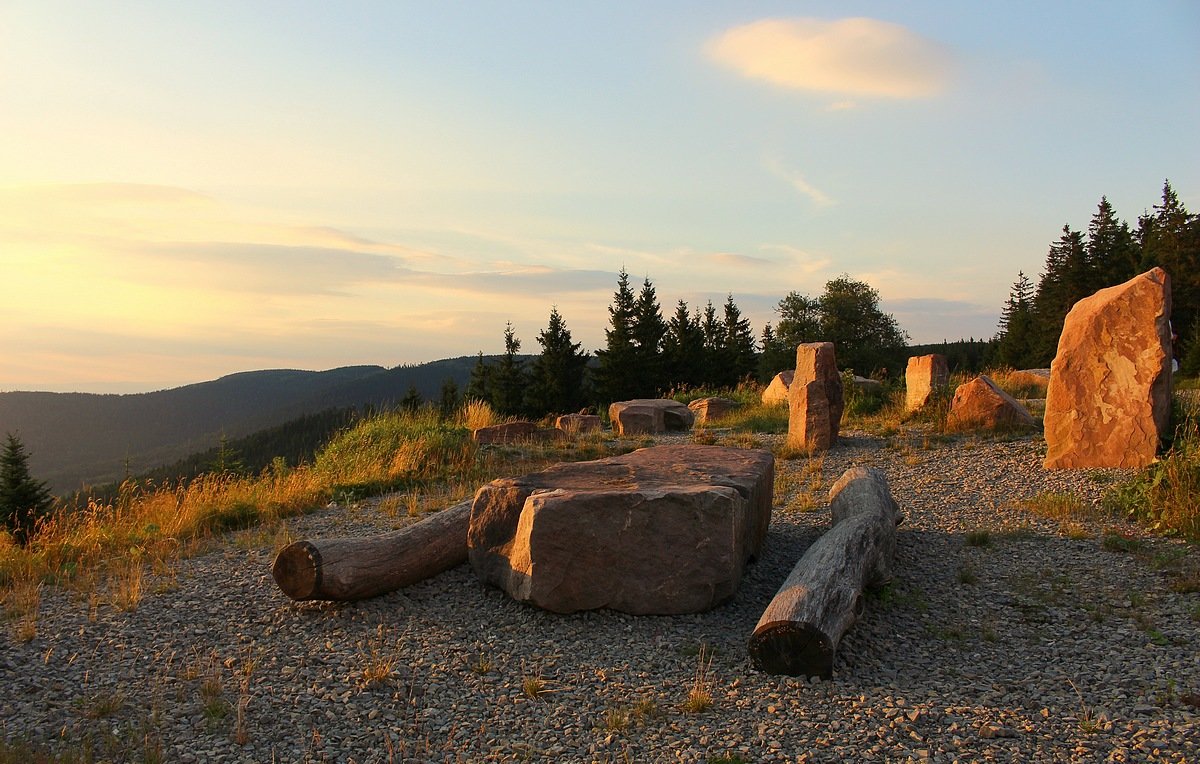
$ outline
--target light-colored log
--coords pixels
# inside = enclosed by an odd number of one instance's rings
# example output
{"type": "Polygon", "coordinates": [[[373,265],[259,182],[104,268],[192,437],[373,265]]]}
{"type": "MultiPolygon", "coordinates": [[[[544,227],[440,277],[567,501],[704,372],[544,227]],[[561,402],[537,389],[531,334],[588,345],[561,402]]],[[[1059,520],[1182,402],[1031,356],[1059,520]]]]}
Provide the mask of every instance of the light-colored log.
{"type": "Polygon", "coordinates": [[[862,594],[864,588],[877,586],[891,580],[895,543],[895,529],[901,516],[881,471],[858,466],[846,471],[830,490],[832,525],[803,555],[761,617],[748,643],[753,664],[766,673],[831,677],[836,646],[863,611],[862,594]]]}
{"type": "Polygon", "coordinates": [[[470,520],[472,500],[468,499],[399,530],[374,536],[297,541],[284,548],[277,556],[272,567],[272,575],[283,592],[294,600],[359,600],[379,595],[423,580],[467,561],[467,533],[470,520]]]}

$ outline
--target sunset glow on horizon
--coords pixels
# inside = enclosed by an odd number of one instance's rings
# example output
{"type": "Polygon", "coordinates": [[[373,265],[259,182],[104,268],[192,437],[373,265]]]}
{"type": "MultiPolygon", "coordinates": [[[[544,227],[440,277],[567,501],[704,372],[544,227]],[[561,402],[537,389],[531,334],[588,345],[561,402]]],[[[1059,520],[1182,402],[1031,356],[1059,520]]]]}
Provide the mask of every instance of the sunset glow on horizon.
{"type": "Polygon", "coordinates": [[[731,295],[759,332],[787,291],[819,295],[825,282],[843,273],[870,283],[915,343],[990,336],[1018,270],[1035,277],[1064,223],[1084,229],[1103,194],[1130,225],[1157,201],[1165,178],[1193,212],[1200,206],[1200,6],[1180,0],[1118,6],[1086,3],[752,3],[476,4],[456,10],[425,3],[290,4],[105,3],[14,0],[0,10],[0,390],[138,392],[198,382],[242,370],[412,363],[501,350],[508,320],[530,353],[554,306],[586,350],[601,348],[618,270],[652,281],[667,315],[681,298],[697,309],[731,295]]]}

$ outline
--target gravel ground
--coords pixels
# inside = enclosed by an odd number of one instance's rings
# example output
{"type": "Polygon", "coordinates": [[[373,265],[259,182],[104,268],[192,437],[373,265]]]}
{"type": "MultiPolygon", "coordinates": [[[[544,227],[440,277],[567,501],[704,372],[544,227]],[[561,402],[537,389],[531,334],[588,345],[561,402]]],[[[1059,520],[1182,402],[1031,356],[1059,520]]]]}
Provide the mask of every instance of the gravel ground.
{"type": "MultiPolygon", "coordinates": [[[[639,618],[609,611],[562,616],[523,606],[476,581],[467,565],[390,595],[352,604],[291,603],[269,577],[273,539],[252,530],[230,538],[211,552],[179,561],[173,577],[148,577],[137,611],[121,612],[67,591],[45,589],[35,637],[25,643],[0,635],[0,738],[76,750],[88,746],[97,760],[208,762],[560,761],[564,762],[1121,761],[1200,761],[1199,593],[1176,593],[1179,564],[1195,572],[1200,553],[1179,541],[1141,538],[1137,552],[1108,551],[1100,539],[1111,522],[1096,518],[1067,525],[1022,509],[1016,502],[1046,492],[1069,494],[1093,505],[1116,471],[1042,471],[1041,440],[912,442],[904,446],[851,432],[822,461],[778,461],[776,509],[762,559],[751,566],[734,600],[705,614],[639,618]],[[829,522],[824,492],[845,469],[856,464],[882,469],[907,519],[899,528],[895,582],[869,598],[866,612],[840,644],[832,681],[764,676],[751,667],[745,644],[761,613],[799,556],[829,522]],[[701,712],[684,707],[698,674],[713,703],[701,712]],[[818,506],[802,512],[804,486],[819,469],[818,506]]],[[[294,538],[369,533],[397,525],[374,501],[355,508],[331,508],[289,521],[294,538]]]]}

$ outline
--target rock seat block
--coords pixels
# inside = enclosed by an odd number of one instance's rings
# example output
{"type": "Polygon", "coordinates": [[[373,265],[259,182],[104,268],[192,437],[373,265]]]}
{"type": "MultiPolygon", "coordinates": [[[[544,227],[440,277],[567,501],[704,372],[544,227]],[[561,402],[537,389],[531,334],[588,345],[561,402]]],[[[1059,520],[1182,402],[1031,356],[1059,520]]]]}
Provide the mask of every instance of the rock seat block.
{"type": "Polygon", "coordinates": [[[759,553],[770,520],[775,464],[770,452],[699,445],[657,446],[596,461],[563,464],[519,478],[496,480],[482,487],[475,496],[468,533],[468,559],[480,579],[507,592],[514,598],[558,613],[607,607],[633,614],[678,614],[708,610],[734,595],[746,562],[759,553]]]}
{"type": "Polygon", "coordinates": [[[616,432],[620,435],[661,434],[673,431],[688,431],[693,425],[696,416],[687,406],[672,399],[635,399],[612,403],[609,408],[609,417],[616,432]]]}

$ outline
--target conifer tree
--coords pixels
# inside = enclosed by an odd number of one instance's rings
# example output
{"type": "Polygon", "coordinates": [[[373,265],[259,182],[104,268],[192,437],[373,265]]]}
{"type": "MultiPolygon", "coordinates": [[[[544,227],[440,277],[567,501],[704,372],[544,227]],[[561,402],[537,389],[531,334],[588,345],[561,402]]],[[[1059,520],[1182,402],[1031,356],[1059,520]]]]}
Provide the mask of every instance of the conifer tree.
{"type": "Polygon", "coordinates": [[[742,316],[730,292],[724,305],[719,355],[722,386],[733,387],[746,377],[754,374],[757,364],[755,342],[750,321],[742,316]]]}
{"type": "Polygon", "coordinates": [[[597,393],[604,402],[620,401],[637,397],[638,385],[636,363],[637,358],[633,336],[633,327],[635,319],[635,296],[629,285],[628,274],[623,267],[619,274],[617,291],[609,308],[610,325],[606,332],[606,348],[596,352],[599,362],[597,373],[597,393]]]}
{"type": "Polygon", "coordinates": [[[491,366],[485,362],[482,351],[479,351],[475,365],[472,369],[466,393],[466,400],[478,400],[493,405],[491,385],[491,366]]]}
{"type": "Polygon", "coordinates": [[[1193,339],[1192,331],[1200,314],[1200,217],[1189,213],[1168,181],[1164,182],[1161,202],[1155,206],[1153,216],[1143,216],[1140,222],[1139,235],[1142,245],[1142,270],[1159,265],[1167,272],[1171,280],[1172,306],[1172,323],[1179,336],[1178,348],[1186,348],[1193,339]]]}
{"type": "Polygon", "coordinates": [[[524,413],[524,407],[527,378],[524,368],[516,356],[521,346],[511,322],[506,322],[504,335],[505,343],[505,352],[492,371],[493,405],[499,413],[507,415],[516,415],[524,413]]]}
{"type": "Polygon", "coordinates": [[[439,417],[440,421],[446,421],[452,419],[458,410],[460,403],[459,389],[457,384],[453,378],[447,377],[443,382],[441,387],[438,407],[439,417]]]}
{"type": "Polygon", "coordinates": [[[671,386],[699,387],[702,383],[702,378],[704,347],[704,334],[700,325],[699,316],[691,313],[686,302],[681,299],[677,304],[675,312],[667,324],[667,331],[663,339],[663,353],[666,369],[667,384],[671,386]]]}
{"type": "Polygon", "coordinates": [[[564,414],[580,409],[585,403],[584,383],[589,354],[581,351],[581,343],[573,343],[571,334],[556,307],[552,307],[547,328],[540,332],[537,339],[542,348],[541,354],[534,360],[530,377],[529,410],[535,415],[551,413],[564,414]]]}
{"type": "Polygon", "coordinates": [[[1033,308],[1034,327],[1032,349],[1035,365],[1041,367],[1049,366],[1055,354],[1064,319],[1074,303],[1092,293],[1088,288],[1093,281],[1087,261],[1082,233],[1071,230],[1070,225],[1064,225],[1061,238],[1049,248],[1045,266],[1034,297],[1033,308]]]}
{"type": "Polygon", "coordinates": [[[662,345],[668,327],[663,318],[654,287],[647,276],[638,295],[634,308],[631,336],[634,344],[634,356],[638,371],[635,397],[655,397],[667,387],[662,345]]]}
{"type": "Polygon", "coordinates": [[[398,407],[403,411],[411,413],[417,411],[423,403],[423,399],[416,387],[415,384],[410,384],[405,396],[401,400],[398,407]]]}
{"type": "Polygon", "coordinates": [[[701,378],[703,386],[716,386],[720,384],[721,375],[718,367],[722,342],[723,327],[717,316],[717,312],[711,301],[707,300],[702,319],[699,322],[703,339],[703,357],[701,378]]]}
{"type": "Polygon", "coordinates": [[[19,439],[13,433],[8,433],[6,443],[0,458],[0,524],[7,528],[18,545],[27,546],[35,531],[39,520],[49,512],[53,502],[50,491],[46,483],[33,478],[28,467],[28,455],[19,439]]]}
{"type": "Polygon", "coordinates": [[[780,341],[770,322],[764,325],[760,340],[761,350],[758,365],[758,377],[760,382],[769,383],[775,375],[794,366],[794,351],[788,351],[787,347],[780,341]]]}
{"type": "Polygon", "coordinates": [[[1033,288],[1029,279],[1023,272],[1019,272],[1018,278],[1011,290],[1001,316],[995,354],[995,363],[1017,369],[1028,368],[1035,365],[1037,360],[1033,352],[1034,329],[1032,304],[1033,300],[1033,288]]]}
{"type": "Polygon", "coordinates": [[[1090,286],[1090,292],[1125,282],[1135,275],[1140,256],[1127,223],[1118,220],[1114,210],[1106,197],[1102,197],[1097,210],[1089,224],[1085,249],[1085,255],[1095,280],[1090,286]]]}

